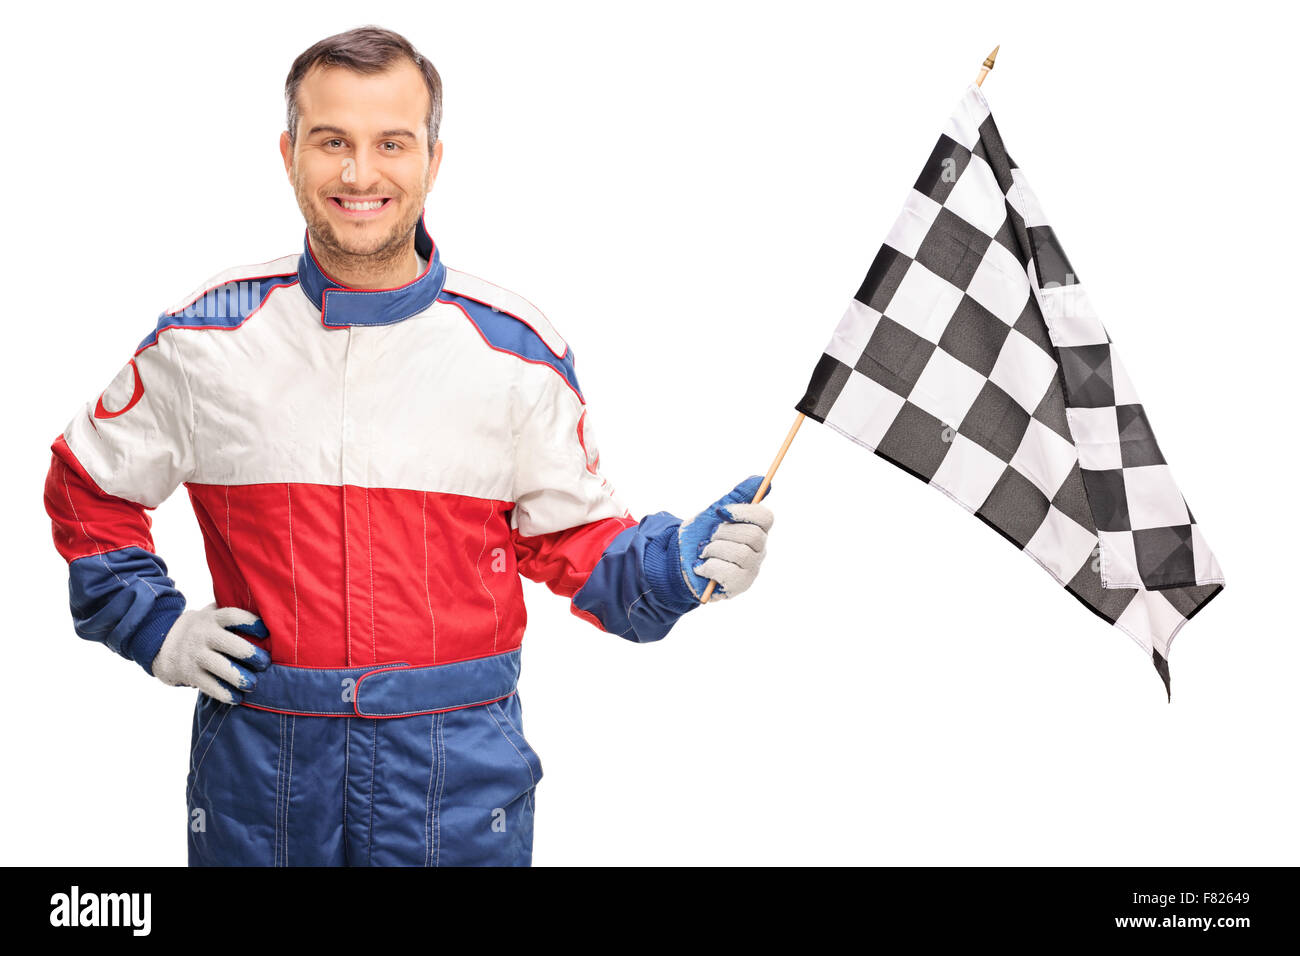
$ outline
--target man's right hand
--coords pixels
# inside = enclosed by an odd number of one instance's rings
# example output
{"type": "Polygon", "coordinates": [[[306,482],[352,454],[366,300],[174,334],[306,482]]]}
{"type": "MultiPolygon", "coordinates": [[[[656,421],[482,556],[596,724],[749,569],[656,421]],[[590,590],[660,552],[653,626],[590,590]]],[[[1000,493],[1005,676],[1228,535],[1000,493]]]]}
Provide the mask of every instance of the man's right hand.
{"type": "Polygon", "coordinates": [[[243,698],[243,692],[255,686],[258,672],[270,665],[269,653],[237,635],[241,633],[261,639],[270,635],[263,621],[251,612],[237,607],[218,608],[215,602],[200,609],[184,611],[172,626],[151,666],[152,674],[166,684],[173,686],[191,686],[219,701],[234,704],[243,698]]]}

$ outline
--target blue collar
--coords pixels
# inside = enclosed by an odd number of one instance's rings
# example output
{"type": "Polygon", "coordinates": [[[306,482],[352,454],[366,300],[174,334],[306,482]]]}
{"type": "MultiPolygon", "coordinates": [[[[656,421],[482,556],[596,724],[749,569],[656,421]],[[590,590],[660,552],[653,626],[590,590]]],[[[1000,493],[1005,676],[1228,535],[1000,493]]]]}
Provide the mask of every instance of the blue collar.
{"type": "Polygon", "coordinates": [[[298,275],[302,290],[320,311],[322,324],[334,328],[353,326],[379,326],[393,324],[421,312],[430,306],[442,290],[446,274],[437,249],[424,224],[422,212],[415,231],[414,243],[416,251],[429,261],[425,271],[412,282],[393,288],[369,290],[356,290],[338,283],[324,273],[311,250],[309,232],[304,237],[304,251],[299,260],[298,275]]]}

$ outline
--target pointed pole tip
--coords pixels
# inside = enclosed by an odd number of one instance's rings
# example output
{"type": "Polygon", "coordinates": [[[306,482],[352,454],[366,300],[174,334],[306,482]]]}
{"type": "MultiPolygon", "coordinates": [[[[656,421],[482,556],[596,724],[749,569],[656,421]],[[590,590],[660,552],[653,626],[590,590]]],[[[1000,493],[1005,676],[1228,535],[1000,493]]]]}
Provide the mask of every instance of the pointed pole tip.
{"type": "Polygon", "coordinates": [[[986,77],[993,68],[995,64],[996,57],[1000,49],[1000,43],[989,55],[983,62],[976,81],[976,86],[981,86],[986,77]]]}

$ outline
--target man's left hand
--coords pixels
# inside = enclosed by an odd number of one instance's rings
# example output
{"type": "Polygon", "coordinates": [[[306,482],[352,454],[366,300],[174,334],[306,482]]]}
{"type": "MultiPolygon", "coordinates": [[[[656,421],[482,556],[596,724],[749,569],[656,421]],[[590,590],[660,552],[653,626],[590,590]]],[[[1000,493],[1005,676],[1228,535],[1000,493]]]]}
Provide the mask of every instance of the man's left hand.
{"type": "Polygon", "coordinates": [[[733,490],[679,528],[679,547],[682,575],[698,601],[711,579],[717,582],[709,603],[738,595],[750,587],[765,556],[766,538],[775,517],[767,505],[751,503],[764,477],[756,474],[742,482],[733,490]]]}

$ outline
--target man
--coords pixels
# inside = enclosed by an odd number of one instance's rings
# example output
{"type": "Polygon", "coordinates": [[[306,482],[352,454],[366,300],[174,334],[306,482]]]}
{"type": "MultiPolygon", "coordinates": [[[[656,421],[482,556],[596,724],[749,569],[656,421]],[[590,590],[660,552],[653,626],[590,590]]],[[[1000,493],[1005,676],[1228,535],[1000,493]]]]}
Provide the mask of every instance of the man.
{"type": "Polygon", "coordinates": [[[69,563],[70,604],[78,635],[104,643],[167,684],[198,687],[188,785],[189,860],[192,865],[421,865],[530,863],[535,789],[543,768],[522,733],[516,686],[525,616],[520,574],[569,599],[575,616],[631,641],[658,641],[715,581],[714,601],[749,588],[762,560],[772,512],[752,501],[761,479],[753,475],[688,522],[663,511],[635,520],[604,477],[570,348],[538,310],[520,296],[445,265],[423,222],[423,205],[440,165],[441,84],[433,65],[393,31],[365,27],[322,40],[297,58],[286,81],[287,125],[279,149],[307,225],[303,254],[221,272],[164,314],[108,388],[56,438],[44,495],[57,547],[69,563]],[[204,537],[216,602],[190,611],[152,542],[148,514],[184,483],[204,537]]]}

